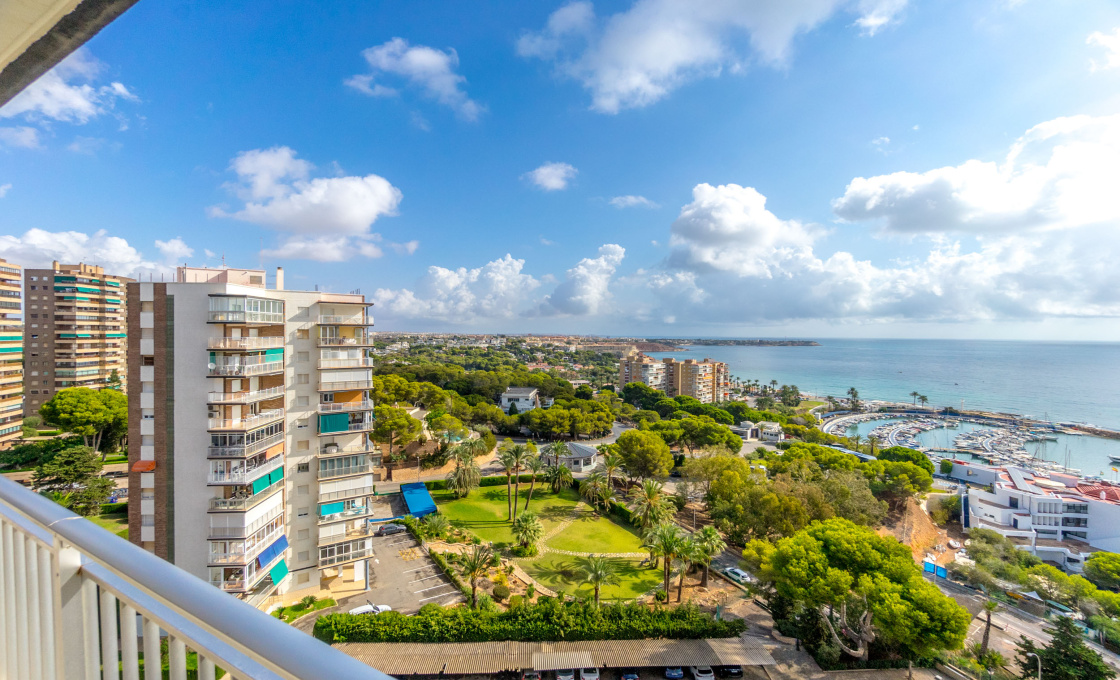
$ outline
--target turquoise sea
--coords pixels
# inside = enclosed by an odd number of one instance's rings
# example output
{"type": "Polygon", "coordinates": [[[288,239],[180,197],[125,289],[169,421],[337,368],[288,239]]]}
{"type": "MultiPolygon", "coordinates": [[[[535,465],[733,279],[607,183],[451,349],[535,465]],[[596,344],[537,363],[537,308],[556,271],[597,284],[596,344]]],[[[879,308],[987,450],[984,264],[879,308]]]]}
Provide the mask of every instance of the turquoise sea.
{"type": "MultiPolygon", "coordinates": [[[[912,402],[912,390],[929,397],[929,406],[993,410],[1061,422],[1081,422],[1120,430],[1120,343],[1070,343],[999,341],[905,340],[838,340],[809,338],[821,343],[816,347],[762,347],[694,346],[687,351],[649,354],[656,357],[710,358],[728,363],[732,374],[741,379],[797,385],[803,392],[841,397],[854,386],[862,398],[912,402]]],[[[1108,454],[1120,455],[1120,440],[1070,436],[1045,444],[1044,457],[1064,463],[1067,445],[1072,465],[1091,475],[1105,472],[1112,478],[1108,454]]],[[[946,430],[927,433],[930,445],[944,446],[946,430]]],[[[860,429],[874,429],[870,423],[860,429]]]]}

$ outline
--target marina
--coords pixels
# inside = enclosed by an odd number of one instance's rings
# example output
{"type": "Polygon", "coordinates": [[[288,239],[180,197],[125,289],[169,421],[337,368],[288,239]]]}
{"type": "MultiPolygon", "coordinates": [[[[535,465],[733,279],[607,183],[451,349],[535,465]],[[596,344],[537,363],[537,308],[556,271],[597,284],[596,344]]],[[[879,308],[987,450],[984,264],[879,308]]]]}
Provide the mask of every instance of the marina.
{"type": "Polygon", "coordinates": [[[901,446],[923,451],[936,463],[945,458],[976,461],[996,465],[1014,465],[1041,473],[1060,472],[1082,476],[1088,479],[1115,479],[1120,476],[1116,471],[1120,464],[1120,441],[1088,435],[1061,423],[1055,424],[1019,419],[944,415],[934,413],[918,415],[877,412],[839,415],[829,419],[821,426],[824,431],[838,436],[858,437],[863,441],[875,439],[877,448],[901,446]]]}

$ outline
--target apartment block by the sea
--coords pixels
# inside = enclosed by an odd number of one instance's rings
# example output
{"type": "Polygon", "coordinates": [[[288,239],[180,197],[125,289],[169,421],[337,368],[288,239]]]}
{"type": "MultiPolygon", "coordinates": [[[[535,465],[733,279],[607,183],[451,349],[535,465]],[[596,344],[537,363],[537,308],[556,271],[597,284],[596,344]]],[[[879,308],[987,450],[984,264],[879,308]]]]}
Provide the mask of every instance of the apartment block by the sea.
{"type": "Polygon", "coordinates": [[[724,401],[730,398],[730,376],[727,364],[706,358],[701,361],[690,359],[679,361],[672,357],[659,360],[640,353],[620,359],[619,386],[623,386],[631,382],[641,382],[652,388],[664,391],[670,397],[681,395],[693,397],[704,403],[724,401]]]}
{"type": "Polygon", "coordinates": [[[124,390],[127,383],[127,342],[125,324],[127,301],[127,285],[133,279],[105,274],[101,266],[82,264],[59,264],[56,260],[50,269],[24,269],[26,354],[26,390],[24,408],[26,415],[33,415],[60,390],[72,387],[87,387],[99,389],[109,386],[124,390]]]}
{"type": "Polygon", "coordinates": [[[21,299],[21,267],[0,259],[0,448],[5,448],[21,435],[23,416],[24,373],[23,368],[23,323],[20,317],[21,299]]]}
{"type": "Polygon", "coordinates": [[[264,270],[178,268],[174,283],[136,283],[129,286],[135,302],[129,309],[130,365],[130,457],[130,535],[135,542],[218,587],[260,606],[273,595],[364,587],[369,547],[367,523],[374,486],[373,468],[380,465],[380,452],[367,438],[373,428],[368,329],[372,324],[363,295],[284,290],[282,269],[277,270],[275,287],[266,288],[264,270]]]}

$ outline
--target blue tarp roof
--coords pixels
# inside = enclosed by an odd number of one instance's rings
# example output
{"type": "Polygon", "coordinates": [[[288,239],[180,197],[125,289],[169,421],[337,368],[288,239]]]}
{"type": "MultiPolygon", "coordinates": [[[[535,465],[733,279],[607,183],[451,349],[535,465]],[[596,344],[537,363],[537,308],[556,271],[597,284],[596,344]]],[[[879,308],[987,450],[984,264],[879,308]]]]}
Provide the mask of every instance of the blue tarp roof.
{"type": "Polygon", "coordinates": [[[426,486],[422,483],[415,483],[401,484],[400,488],[407,507],[410,514],[418,518],[435,512],[436,508],[435,504],[426,486]]]}

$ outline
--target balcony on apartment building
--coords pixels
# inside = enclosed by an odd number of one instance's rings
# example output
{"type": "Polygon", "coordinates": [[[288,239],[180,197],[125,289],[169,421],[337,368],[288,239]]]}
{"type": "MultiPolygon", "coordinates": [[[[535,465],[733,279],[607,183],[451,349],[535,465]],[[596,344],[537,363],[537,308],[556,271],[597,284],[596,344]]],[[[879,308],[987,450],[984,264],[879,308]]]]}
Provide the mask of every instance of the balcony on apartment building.
{"type": "Polygon", "coordinates": [[[281,524],[263,537],[246,539],[241,541],[231,540],[226,540],[227,543],[238,543],[234,546],[229,546],[225,549],[216,549],[212,544],[208,556],[208,564],[216,566],[227,565],[243,565],[253,560],[267,547],[273,543],[286,531],[285,525],[281,524]]]}
{"type": "Polygon", "coordinates": [[[318,413],[341,413],[346,412],[369,411],[373,410],[375,406],[373,402],[369,400],[361,400],[350,402],[323,402],[318,404],[318,413]]]}
{"type": "Polygon", "coordinates": [[[356,347],[371,346],[374,341],[371,337],[357,335],[353,337],[339,337],[335,336],[329,337],[318,337],[317,341],[319,347],[356,347]]]}
{"type": "Polygon", "coordinates": [[[250,456],[278,444],[284,443],[284,432],[277,432],[261,439],[247,442],[243,439],[251,439],[251,437],[241,438],[237,441],[220,445],[212,445],[208,447],[207,458],[241,458],[250,456]]]}
{"type": "Polygon", "coordinates": [[[318,436],[328,436],[372,431],[376,426],[376,420],[363,413],[341,413],[319,414],[319,421],[318,436]],[[353,416],[366,416],[356,418],[353,416]]]}
{"type": "Polygon", "coordinates": [[[376,366],[375,361],[370,357],[349,357],[347,358],[341,358],[319,359],[318,366],[320,370],[331,369],[364,368],[372,368],[376,366]]]}
{"type": "Polygon", "coordinates": [[[243,512],[255,507],[272,496],[284,486],[283,475],[284,469],[281,467],[274,470],[268,475],[258,478],[248,487],[234,490],[231,497],[211,498],[209,502],[209,510],[216,512],[243,512]]]}
{"type": "Polygon", "coordinates": [[[214,337],[208,339],[208,349],[233,351],[240,350],[248,351],[280,348],[284,348],[284,338],[280,336],[258,336],[256,337],[214,337]]]}
{"type": "Polygon", "coordinates": [[[211,296],[208,314],[208,323],[241,324],[255,324],[276,325],[284,323],[284,301],[259,298],[232,296],[211,296]]]}
{"type": "Polygon", "coordinates": [[[355,326],[370,326],[374,325],[374,320],[372,316],[367,314],[350,314],[346,315],[330,314],[320,314],[318,317],[318,324],[322,326],[340,325],[355,326]]]}
{"type": "Polygon", "coordinates": [[[334,545],[327,548],[320,548],[320,555],[317,567],[322,568],[339,565],[367,558],[374,554],[373,549],[367,541],[359,539],[356,544],[344,544],[334,545]],[[339,548],[346,549],[340,553],[339,548]]]}
{"type": "MultiPolygon", "coordinates": [[[[188,649],[195,652],[199,678],[215,678],[215,666],[232,678],[281,678],[292,680],[322,678],[326,668],[332,680],[389,680],[388,676],[251,606],[273,592],[277,583],[284,583],[286,569],[258,569],[251,579],[262,573],[239,600],[43,497],[7,479],[0,479],[0,514],[5,520],[5,544],[12,554],[25,556],[20,569],[0,569],[0,592],[21,594],[7,600],[6,614],[0,620],[8,646],[4,664],[11,678],[78,678],[109,677],[141,678],[139,655],[159,659],[161,643],[166,644],[170,678],[187,678],[188,649]]],[[[238,579],[230,569],[231,586],[247,572],[238,579]]]]}
{"type": "Polygon", "coordinates": [[[369,389],[373,387],[373,383],[372,379],[366,379],[335,381],[329,380],[331,374],[323,374],[317,391],[323,392],[344,391],[358,389],[369,389]]]}
{"type": "Polygon", "coordinates": [[[356,506],[349,508],[345,508],[343,502],[337,502],[320,507],[320,512],[317,524],[321,525],[341,521],[365,518],[372,515],[372,507],[368,505],[356,506]]]}
{"type": "Polygon", "coordinates": [[[278,582],[288,575],[288,569],[283,554],[288,545],[286,537],[282,536],[277,542],[283,544],[283,548],[279,550],[274,549],[275,543],[260,554],[256,561],[250,562],[244,566],[229,566],[211,567],[210,585],[229,593],[242,593],[250,590],[266,577],[271,577],[274,582],[278,582]]]}
{"type": "Polygon", "coordinates": [[[212,541],[219,540],[228,540],[249,539],[262,529],[283,518],[284,512],[283,507],[278,506],[274,511],[263,517],[259,518],[247,526],[241,525],[215,525],[215,520],[224,518],[217,515],[211,516],[211,525],[208,531],[208,540],[212,541]]]}
{"type": "Polygon", "coordinates": [[[317,479],[322,480],[332,479],[369,473],[377,466],[363,456],[364,461],[349,465],[324,468],[320,462],[320,467],[317,473],[317,479]]]}
{"type": "Polygon", "coordinates": [[[371,480],[364,480],[358,479],[354,480],[343,480],[337,483],[346,487],[331,491],[320,491],[318,498],[320,503],[329,503],[342,500],[353,499],[371,495],[375,492],[375,488],[371,480]],[[346,482],[351,482],[347,486],[346,482]]]}
{"type": "Polygon", "coordinates": [[[206,401],[210,404],[250,404],[283,397],[286,389],[282,386],[272,387],[249,391],[229,392],[210,392],[206,401]]]}
{"type": "Polygon", "coordinates": [[[275,421],[282,420],[284,416],[284,409],[267,409],[254,414],[249,414],[239,418],[208,418],[207,429],[211,431],[222,430],[244,431],[261,427],[275,421]]]}
{"type": "Polygon", "coordinates": [[[208,365],[208,377],[250,377],[281,373],[284,369],[283,359],[252,361],[247,358],[233,357],[229,358],[215,357],[215,360],[208,365]]]}
{"type": "Polygon", "coordinates": [[[356,526],[342,525],[330,525],[320,530],[318,545],[321,548],[330,545],[362,538],[374,535],[376,529],[370,525],[367,521],[361,520],[356,526]],[[333,529],[337,526],[339,530],[327,533],[327,529],[333,529]]]}
{"type": "Polygon", "coordinates": [[[207,483],[211,485],[249,485],[262,477],[266,477],[283,466],[284,462],[284,455],[277,455],[270,459],[249,464],[230,464],[219,461],[213,461],[208,476],[207,483]]]}

